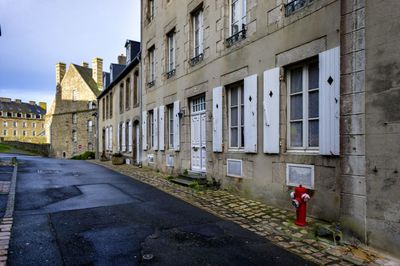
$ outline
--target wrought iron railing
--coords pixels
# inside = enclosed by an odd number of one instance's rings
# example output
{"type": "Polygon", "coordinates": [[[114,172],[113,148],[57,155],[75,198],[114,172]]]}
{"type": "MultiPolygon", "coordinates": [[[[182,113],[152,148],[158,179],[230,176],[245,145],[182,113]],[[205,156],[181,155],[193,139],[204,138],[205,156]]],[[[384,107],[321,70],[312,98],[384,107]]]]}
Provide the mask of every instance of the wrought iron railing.
{"type": "Polygon", "coordinates": [[[175,75],[176,71],[176,69],[174,69],[166,73],[167,80],[168,79],[169,79],[175,75]]]}
{"type": "Polygon", "coordinates": [[[298,10],[309,4],[313,2],[313,0],[294,0],[285,5],[285,16],[289,16],[298,10]]]}
{"type": "Polygon", "coordinates": [[[239,31],[228,38],[226,39],[225,43],[227,47],[229,47],[241,40],[242,40],[246,38],[246,29],[245,24],[242,24],[242,29],[243,30],[239,31]]]}
{"type": "Polygon", "coordinates": [[[193,66],[197,64],[203,60],[204,56],[203,52],[202,54],[201,52],[200,54],[192,58],[191,58],[189,62],[191,66],[193,66]]]}
{"type": "Polygon", "coordinates": [[[147,85],[149,88],[153,86],[154,86],[155,82],[153,79],[152,81],[148,82],[147,85]]]}

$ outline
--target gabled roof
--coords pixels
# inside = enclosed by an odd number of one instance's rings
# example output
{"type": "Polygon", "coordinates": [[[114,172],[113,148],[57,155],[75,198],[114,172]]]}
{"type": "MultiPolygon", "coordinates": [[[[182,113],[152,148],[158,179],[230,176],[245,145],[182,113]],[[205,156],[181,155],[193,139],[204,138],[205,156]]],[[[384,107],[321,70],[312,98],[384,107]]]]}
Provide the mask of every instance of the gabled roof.
{"type": "Polygon", "coordinates": [[[38,115],[38,114],[42,115],[46,115],[46,110],[35,104],[25,103],[22,102],[20,103],[14,101],[6,102],[0,101],[0,111],[6,112],[21,113],[29,114],[30,113],[38,115]]]}
{"type": "Polygon", "coordinates": [[[85,82],[90,88],[96,96],[97,97],[101,92],[98,88],[97,84],[96,83],[92,77],[92,69],[87,67],[79,66],[81,65],[72,64],[78,72],[79,74],[85,82]]]}

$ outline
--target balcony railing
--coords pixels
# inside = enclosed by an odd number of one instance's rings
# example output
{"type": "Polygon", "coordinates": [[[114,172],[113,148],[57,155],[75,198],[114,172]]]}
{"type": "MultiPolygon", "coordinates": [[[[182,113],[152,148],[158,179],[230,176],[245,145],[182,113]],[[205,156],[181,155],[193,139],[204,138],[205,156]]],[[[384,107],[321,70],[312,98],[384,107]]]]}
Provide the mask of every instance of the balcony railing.
{"type": "Polygon", "coordinates": [[[155,82],[153,79],[152,81],[148,82],[147,85],[149,88],[154,86],[155,82]]]}
{"type": "Polygon", "coordinates": [[[289,16],[298,10],[309,4],[313,2],[313,0],[294,0],[285,5],[285,16],[289,16]]]}
{"type": "Polygon", "coordinates": [[[166,73],[167,80],[168,79],[169,79],[175,75],[176,71],[176,69],[174,69],[166,73]]]}
{"type": "Polygon", "coordinates": [[[192,58],[191,58],[189,62],[191,66],[193,66],[197,64],[203,60],[204,56],[203,52],[202,54],[201,52],[200,54],[192,58]]]}
{"type": "Polygon", "coordinates": [[[245,39],[246,37],[246,29],[245,24],[242,24],[242,30],[234,34],[225,40],[225,43],[227,47],[229,47],[241,40],[245,39]]]}

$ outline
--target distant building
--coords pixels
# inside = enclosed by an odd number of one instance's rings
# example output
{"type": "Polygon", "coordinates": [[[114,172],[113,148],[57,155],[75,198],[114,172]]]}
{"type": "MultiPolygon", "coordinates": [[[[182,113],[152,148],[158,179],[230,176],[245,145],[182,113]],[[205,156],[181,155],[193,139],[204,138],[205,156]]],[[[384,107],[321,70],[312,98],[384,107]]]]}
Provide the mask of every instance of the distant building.
{"type": "Polygon", "coordinates": [[[97,103],[96,99],[103,87],[103,81],[106,75],[103,71],[103,61],[99,58],[94,58],[92,62],[92,68],[89,68],[88,63],[82,63],[82,66],[74,64],[70,64],[68,70],[63,62],[56,65],[56,80],[57,86],[55,99],[51,109],[51,113],[47,118],[48,131],[50,132],[51,155],[60,158],[69,158],[87,151],[96,151],[97,143],[96,137],[97,103]]]}
{"type": "Polygon", "coordinates": [[[14,102],[9,98],[0,98],[0,135],[4,140],[37,143],[46,143],[45,129],[45,125],[46,103],[42,102],[36,104],[33,100],[26,104],[17,98],[14,102]]]}
{"type": "Polygon", "coordinates": [[[99,153],[109,156],[113,153],[120,152],[127,158],[131,158],[134,163],[140,163],[139,147],[140,145],[140,102],[139,61],[140,43],[134,41],[128,40],[125,45],[126,49],[126,57],[121,54],[118,58],[118,64],[111,64],[110,69],[110,82],[98,97],[99,107],[99,153]]]}

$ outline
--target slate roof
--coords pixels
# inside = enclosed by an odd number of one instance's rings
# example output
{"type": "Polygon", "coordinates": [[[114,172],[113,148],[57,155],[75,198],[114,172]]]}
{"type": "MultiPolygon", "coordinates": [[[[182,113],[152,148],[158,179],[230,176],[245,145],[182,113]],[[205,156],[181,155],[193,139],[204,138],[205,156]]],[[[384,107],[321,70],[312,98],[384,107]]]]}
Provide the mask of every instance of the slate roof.
{"type": "Polygon", "coordinates": [[[19,103],[12,101],[8,102],[0,101],[0,111],[6,112],[21,113],[30,114],[28,113],[44,115],[46,114],[46,110],[35,104],[35,105],[28,103],[22,103],[24,102],[19,103]]]}
{"type": "Polygon", "coordinates": [[[87,67],[84,67],[79,65],[73,64],[73,65],[76,69],[85,82],[86,82],[96,96],[98,96],[99,95],[101,91],[99,90],[95,81],[93,80],[92,75],[92,69],[87,67]]]}
{"type": "Polygon", "coordinates": [[[119,75],[123,71],[126,66],[127,65],[119,64],[112,63],[110,66],[110,80],[111,82],[116,79],[119,75]]]}

